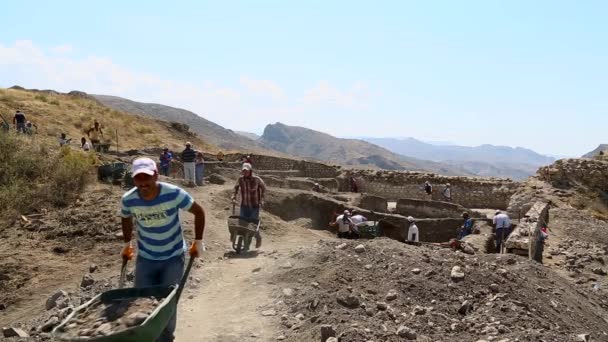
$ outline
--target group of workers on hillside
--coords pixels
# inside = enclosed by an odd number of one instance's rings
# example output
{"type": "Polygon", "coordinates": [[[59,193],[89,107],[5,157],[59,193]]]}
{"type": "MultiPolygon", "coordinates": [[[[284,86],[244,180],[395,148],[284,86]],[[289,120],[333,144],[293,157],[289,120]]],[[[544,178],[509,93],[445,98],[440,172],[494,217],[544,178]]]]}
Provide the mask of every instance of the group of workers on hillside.
{"type": "MultiPolygon", "coordinates": [[[[26,119],[25,113],[20,110],[16,110],[14,114],[12,119],[12,123],[13,127],[17,133],[32,135],[37,133],[38,127],[36,124],[26,119]]],[[[0,117],[2,120],[0,123],[0,130],[6,132],[10,131],[11,125],[4,117],[0,115],[0,117]]]]}

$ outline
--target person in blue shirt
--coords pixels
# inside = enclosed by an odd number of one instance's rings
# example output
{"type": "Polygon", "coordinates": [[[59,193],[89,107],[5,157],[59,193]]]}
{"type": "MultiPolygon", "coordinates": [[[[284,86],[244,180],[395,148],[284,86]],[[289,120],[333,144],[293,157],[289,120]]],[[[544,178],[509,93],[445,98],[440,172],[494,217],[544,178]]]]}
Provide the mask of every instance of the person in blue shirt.
{"type": "Polygon", "coordinates": [[[459,230],[457,238],[459,240],[463,239],[466,236],[471,234],[473,229],[473,221],[470,217],[470,216],[467,212],[463,212],[462,216],[464,220],[463,224],[459,230]]]}
{"type": "MultiPolygon", "coordinates": [[[[205,248],[202,242],[205,223],[205,213],[202,207],[184,190],[174,185],[158,181],[158,173],[155,161],[149,158],[139,158],[133,161],[132,172],[135,187],[127,192],[122,196],[121,203],[122,230],[125,244],[121,254],[124,259],[129,260],[133,258],[134,252],[131,242],[134,226],[137,230],[137,255],[135,271],[135,287],[170,286],[179,283],[184,271],[186,245],[179,217],[180,209],[189,212],[194,215],[194,221],[195,239],[190,248],[189,253],[191,257],[200,257],[205,248]]],[[[174,313],[170,321],[156,342],[170,342],[174,340],[174,332],[176,325],[176,314],[174,313]]]]}
{"type": "Polygon", "coordinates": [[[164,147],[159,159],[160,161],[161,174],[165,176],[169,176],[170,170],[170,165],[173,158],[173,154],[169,151],[168,147],[164,147]]]}

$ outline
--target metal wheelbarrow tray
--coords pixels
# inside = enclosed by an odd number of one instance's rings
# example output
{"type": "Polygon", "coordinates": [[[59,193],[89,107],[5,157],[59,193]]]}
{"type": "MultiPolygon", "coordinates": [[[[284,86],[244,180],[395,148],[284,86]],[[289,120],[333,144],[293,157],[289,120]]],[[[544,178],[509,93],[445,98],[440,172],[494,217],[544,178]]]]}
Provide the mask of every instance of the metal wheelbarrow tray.
{"type": "Polygon", "coordinates": [[[177,304],[182,291],[191,269],[194,259],[191,257],[186,268],[179,285],[149,287],[143,288],[127,288],[111,290],[101,293],[86,303],[77,308],[58,326],[52,332],[53,337],[61,341],[120,342],[154,342],[161,334],[177,309],[177,304]],[[74,318],[78,314],[86,310],[99,301],[103,303],[107,303],[118,300],[137,298],[142,297],[156,297],[161,302],[157,306],[144,322],[137,326],[132,327],[117,331],[110,335],[100,336],[74,336],[65,332],[65,328],[74,318]]]}
{"type": "Polygon", "coordinates": [[[255,235],[259,226],[259,219],[256,224],[255,221],[246,219],[236,215],[233,215],[228,217],[228,225],[229,231],[231,235],[231,241],[235,250],[240,253],[241,249],[249,250],[249,248],[252,239],[255,235]],[[245,237],[244,241],[238,236],[239,241],[235,241],[238,235],[242,235],[245,237]]]}

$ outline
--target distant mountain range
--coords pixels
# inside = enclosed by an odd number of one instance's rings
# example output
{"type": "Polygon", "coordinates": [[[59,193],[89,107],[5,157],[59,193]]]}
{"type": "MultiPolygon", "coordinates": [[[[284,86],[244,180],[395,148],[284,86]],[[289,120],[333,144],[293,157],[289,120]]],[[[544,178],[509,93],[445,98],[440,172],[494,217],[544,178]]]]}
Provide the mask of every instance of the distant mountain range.
{"type": "Polygon", "coordinates": [[[150,117],[166,121],[187,124],[193,132],[197,133],[201,138],[216,146],[229,150],[240,150],[250,152],[260,152],[269,153],[270,151],[263,148],[260,143],[210,121],[192,112],[186,110],[158,104],[138,102],[115,96],[99,95],[92,95],[96,100],[109,107],[118,110],[150,117]]]}
{"type": "Polygon", "coordinates": [[[277,123],[266,126],[263,134],[258,141],[268,148],[291,155],[326,161],[338,164],[360,167],[368,167],[395,170],[412,170],[429,171],[446,175],[473,175],[464,169],[440,163],[402,156],[374,144],[362,140],[337,138],[328,134],[305,128],[277,123]]]}
{"type": "Polygon", "coordinates": [[[602,151],[606,154],[608,154],[608,144],[600,144],[597,148],[590,152],[582,156],[584,158],[592,158],[598,155],[600,151],[602,151]]]}
{"type": "Polygon", "coordinates": [[[334,137],[328,134],[301,127],[290,126],[280,123],[267,125],[262,136],[253,133],[232,131],[189,111],[159,104],[137,102],[119,97],[102,95],[91,95],[99,102],[114,109],[167,121],[186,124],[204,140],[223,149],[257,153],[294,156],[356,167],[366,167],[399,170],[414,170],[427,171],[447,175],[470,175],[508,177],[515,179],[522,179],[535,173],[539,166],[552,163],[554,158],[541,155],[529,149],[487,145],[468,147],[453,145],[438,145],[438,143],[427,143],[411,138],[379,138],[345,139],[334,137]]]}
{"type": "Polygon", "coordinates": [[[413,138],[361,138],[367,141],[383,147],[395,153],[416,158],[440,162],[459,167],[480,176],[491,176],[510,177],[514,179],[523,179],[535,173],[539,167],[553,163],[555,158],[539,154],[529,149],[518,147],[497,146],[486,144],[474,147],[451,145],[437,145],[423,142],[413,138]]]}

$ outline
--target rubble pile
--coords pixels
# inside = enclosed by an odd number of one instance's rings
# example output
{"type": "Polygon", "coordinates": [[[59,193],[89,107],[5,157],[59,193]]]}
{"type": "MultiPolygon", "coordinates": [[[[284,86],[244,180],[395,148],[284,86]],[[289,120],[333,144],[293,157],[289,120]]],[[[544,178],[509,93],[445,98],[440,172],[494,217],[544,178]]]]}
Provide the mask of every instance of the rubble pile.
{"type": "Polygon", "coordinates": [[[605,289],[577,288],[571,282],[539,264],[514,255],[470,255],[434,246],[418,246],[404,245],[392,240],[381,238],[363,243],[350,241],[320,241],[317,248],[293,255],[298,258],[296,266],[276,276],[275,282],[282,288],[274,305],[262,309],[275,312],[284,329],[282,339],[289,341],[317,341],[333,337],[343,341],[401,341],[406,340],[429,341],[575,341],[579,335],[590,334],[594,341],[608,341],[608,311],[603,305],[607,297],[605,289]]]}

